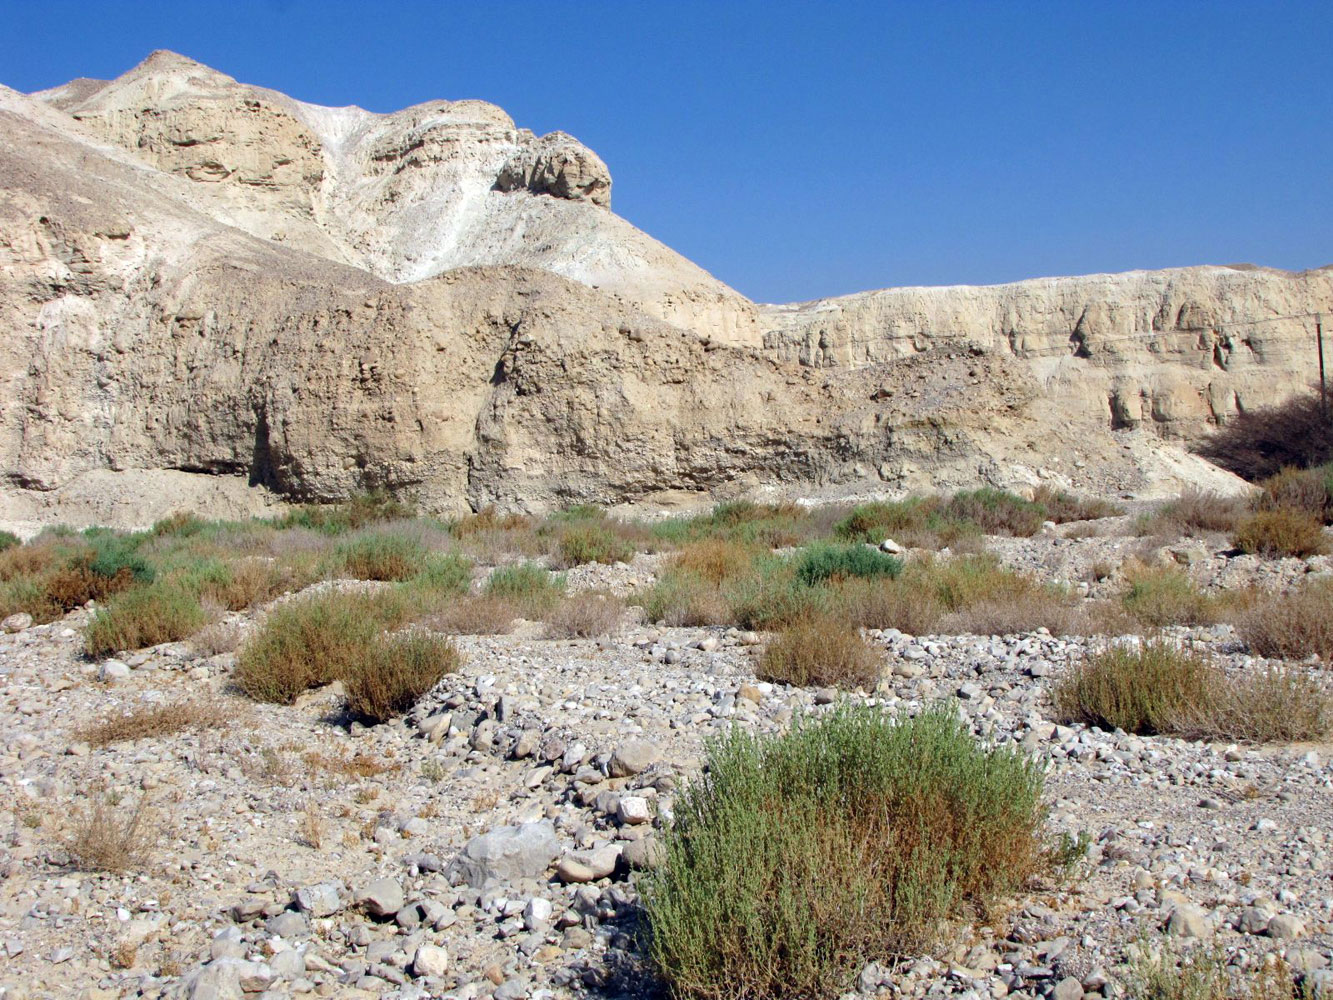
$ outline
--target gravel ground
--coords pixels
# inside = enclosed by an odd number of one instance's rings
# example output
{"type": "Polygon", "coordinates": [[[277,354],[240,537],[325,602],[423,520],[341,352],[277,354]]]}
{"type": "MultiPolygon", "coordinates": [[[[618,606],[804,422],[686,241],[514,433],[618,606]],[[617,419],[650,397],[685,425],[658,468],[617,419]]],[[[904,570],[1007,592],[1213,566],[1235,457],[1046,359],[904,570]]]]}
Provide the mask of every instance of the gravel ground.
{"type": "MultiPolygon", "coordinates": [[[[697,771],[704,740],[734,724],[776,733],[798,713],[826,712],[833,693],[758,683],[752,670],[763,636],[726,629],[672,629],[632,623],[608,640],[549,640],[535,622],[508,636],[460,638],[467,661],[402,720],[371,729],[345,723],[338,686],[311,693],[291,707],[256,706],[227,691],[234,654],[207,655],[179,642],[99,664],[82,657],[83,610],[55,623],[0,636],[0,692],[8,718],[0,756],[5,838],[0,859],[0,997],[452,996],[465,999],[648,994],[656,988],[634,950],[637,908],[631,871],[655,862],[654,829],[670,818],[673,796],[697,771]],[[149,862],[122,875],[83,873],[70,864],[69,837],[85,823],[87,805],[105,793],[125,817],[143,800],[155,839],[149,862]],[[217,727],[95,748],[80,740],[80,727],[135,705],[208,698],[217,727]]],[[[1123,735],[1054,724],[1048,695],[1053,679],[1099,641],[1046,635],[910,637],[890,631],[867,633],[883,654],[884,680],[868,697],[905,711],[946,698],[989,740],[1018,745],[1046,762],[1051,832],[1087,833],[1090,852],[1067,880],[1036,886],[988,925],[958,928],[935,954],[865,968],[858,987],[863,995],[1118,996],[1125,946],[1145,934],[1218,939],[1235,965],[1252,968],[1273,952],[1321,982],[1333,951],[1329,829],[1333,829],[1333,747],[1252,748],[1123,735]]],[[[1073,582],[1140,541],[1118,536],[987,540],[1006,564],[1073,582]]],[[[1228,556],[1209,544],[1183,540],[1161,552],[1214,586],[1258,580],[1276,588],[1329,568],[1327,559],[1269,562],[1228,556]]],[[[639,556],[632,565],[573,569],[570,586],[624,592],[651,580],[659,558],[639,556]]],[[[1169,631],[1237,672],[1261,669],[1227,626],[1169,631]]]]}

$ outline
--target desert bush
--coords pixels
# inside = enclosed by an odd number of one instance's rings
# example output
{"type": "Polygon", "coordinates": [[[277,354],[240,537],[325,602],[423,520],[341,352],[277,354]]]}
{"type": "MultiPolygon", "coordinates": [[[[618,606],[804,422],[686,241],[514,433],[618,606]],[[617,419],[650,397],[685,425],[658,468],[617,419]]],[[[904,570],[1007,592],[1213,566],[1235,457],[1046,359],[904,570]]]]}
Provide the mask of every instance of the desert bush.
{"type": "Polygon", "coordinates": [[[260,630],[240,648],[234,679],[238,688],[254,700],[289,704],[304,691],[351,675],[369,654],[382,630],[400,625],[405,614],[402,599],[392,594],[365,594],[330,591],[314,597],[293,600],[274,608],[260,630]]]}
{"type": "Polygon", "coordinates": [[[154,523],[151,529],[151,534],[155,536],[169,536],[181,538],[187,538],[196,536],[208,529],[210,522],[191,512],[178,511],[154,523]]]}
{"type": "Polygon", "coordinates": [[[161,581],[145,586],[131,588],[116,595],[94,614],[85,631],[85,648],[89,657],[98,658],[120,650],[137,649],[187,638],[208,624],[208,618],[197,596],[188,589],[172,582],[161,581]]]}
{"type": "Polygon", "coordinates": [[[446,674],[456,670],[462,659],[451,640],[425,632],[376,638],[343,677],[349,712],[371,723],[383,722],[408,710],[446,674]]]}
{"type": "Polygon", "coordinates": [[[1042,841],[1041,770],[1014,753],[981,745],[955,715],[943,707],[900,721],[877,708],[844,706],[817,720],[801,720],[785,735],[762,738],[737,727],[708,745],[706,777],[686,788],[664,837],[665,863],[639,881],[650,932],[649,952],[674,995],[688,999],[836,997],[851,989],[858,971],[871,959],[918,953],[936,940],[945,921],[986,912],[1049,862],[1042,841]]]}
{"type": "Polygon", "coordinates": [[[86,565],[95,574],[104,578],[111,579],[129,572],[135,583],[144,584],[152,582],[155,577],[155,570],[138,550],[146,536],[121,534],[102,529],[89,529],[82,534],[91,549],[86,565]]]}
{"type": "Polygon", "coordinates": [[[1128,585],[1121,599],[1123,607],[1134,619],[1142,624],[1155,627],[1170,625],[1198,625],[1215,623],[1218,619],[1217,603],[1199,590],[1184,570],[1174,567],[1151,567],[1138,563],[1126,566],[1125,573],[1128,585]]]}
{"type": "Polygon", "coordinates": [[[450,525],[450,531],[455,537],[462,538],[478,534],[499,531],[533,531],[533,521],[525,515],[515,513],[503,514],[493,506],[487,506],[474,514],[466,515],[450,525]]]}
{"type": "Polygon", "coordinates": [[[813,537],[817,530],[815,522],[808,511],[796,504],[761,504],[745,500],[717,504],[709,514],[684,517],[676,517],[657,522],[650,526],[649,531],[656,539],[678,545],[709,538],[716,538],[769,549],[797,545],[813,537]]]}
{"type": "Polygon", "coordinates": [[[976,524],[985,534],[1029,537],[1037,533],[1047,518],[1045,510],[1039,505],[1008,492],[989,488],[983,488],[972,491],[962,491],[953,495],[942,508],[942,514],[949,519],[976,524]]]}
{"type": "Polygon", "coordinates": [[[650,587],[636,594],[634,599],[644,608],[646,620],[681,627],[728,624],[733,622],[730,604],[718,586],[694,573],[680,570],[668,570],[650,587]]]}
{"type": "Polygon", "coordinates": [[[1294,972],[1285,961],[1265,962],[1253,971],[1241,971],[1228,966],[1225,950],[1216,945],[1180,951],[1168,937],[1159,943],[1143,940],[1131,946],[1131,958],[1126,977],[1129,996],[1141,1000],[1276,1000],[1313,1000],[1314,993],[1307,982],[1297,989],[1294,972]]]}
{"type": "Polygon", "coordinates": [[[1333,701],[1325,685],[1306,671],[1295,669],[1271,669],[1232,676],[1216,663],[1158,639],[1133,646],[1117,645],[1085,659],[1059,680],[1052,695],[1063,720],[1145,735],[1173,735],[1188,738],[1266,742],[1320,739],[1333,727],[1333,701]]]}
{"type": "Polygon", "coordinates": [[[411,518],[416,512],[412,504],[395,497],[386,490],[378,489],[354,495],[344,502],[329,504],[307,504],[289,512],[276,522],[276,526],[284,529],[297,527],[319,532],[326,535],[339,535],[378,523],[411,518]]]}
{"type": "Polygon", "coordinates": [[[240,611],[265,603],[288,591],[298,589],[310,581],[302,574],[273,560],[257,557],[248,557],[220,564],[219,570],[198,581],[201,600],[214,603],[230,611],[240,611]]]}
{"type": "Polygon", "coordinates": [[[1246,514],[1246,501],[1240,497],[1224,496],[1215,492],[1186,487],[1177,499],[1164,505],[1149,518],[1145,529],[1164,535],[1192,535],[1202,532],[1231,532],[1246,514]]]}
{"type": "Polygon", "coordinates": [[[1045,519],[1060,523],[1093,520],[1117,516],[1124,514],[1124,508],[1114,503],[1097,498],[1081,497],[1041,484],[1034,492],[1033,503],[1042,509],[1045,514],[1045,519]]]}
{"type": "Polygon", "coordinates": [[[0,553],[22,545],[21,539],[11,532],[0,530],[0,553]]]}
{"type": "Polygon", "coordinates": [[[133,809],[120,809],[104,796],[97,796],[91,805],[74,810],[71,830],[66,844],[71,860],[78,869],[93,872],[104,871],[118,874],[143,867],[148,861],[157,841],[154,818],[145,798],[141,797],[133,809]]]}
{"type": "Polygon", "coordinates": [[[566,598],[545,617],[549,633],[552,637],[573,638],[584,638],[615,634],[625,613],[625,603],[614,595],[588,591],[583,591],[566,598]]]}
{"type": "Polygon", "coordinates": [[[901,561],[865,544],[837,545],[818,543],[802,549],[796,558],[795,577],[807,587],[831,580],[838,581],[849,578],[896,577],[901,573],[903,565],[901,561]]]}
{"type": "Polygon", "coordinates": [[[877,544],[887,537],[901,538],[906,532],[925,528],[929,520],[939,509],[940,503],[938,497],[908,498],[901,501],[877,501],[856,506],[844,519],[835,525],[834,532],[838,537],[851,541],[877,544]]]}
{"type": "Polygon", "coordinates": [[[1238,413],[1207,440],[1195,446],[1195,450],[1205,458],[1251,482],[1257,482],[1277,474],[1285,467],[1308,468],[1333,462],[1333,419],[1323,411],[1317,390],[1295,395],[1277,406],[1238,413]]]}
{"type": "Polygon", "coordinates": [[[473,566],[470,560],[456,553],[429,553],[423,559],[416,574],[407,580],[406,590],[426,601],[443,599],[467,593],[471,584],[473,566]]]}
{"type": "Polygon", "coordinates": [[[807,586],[796,576],[797,560],[769,555],[756,560],[753,573],[736,580],[724,588],[723,593],[728,605],[730,621],[746,629],[763,629],[778,628],[816,614],[832,611],[835,590],[826,586],[807,586]]]}
{"type": "Polygon", "coordinates": [[[707,538],[685,544],[667,563],[672,571],[690,574],[716,586],[750,573],[757,558],[762,554],[763,550],[755,546],[728,539],[707,538]]]}
{"type": "Polygon", "coordinates": [[[507,634],[513,630],[515,619],[520,618],[520,609],[513,600],[493,595],[467,595],[445,603],[423,620],[422,624],[435,631],[457,635],[492,635],[507,634]]]}
{"type": "Polygon", "coordinates": [[[77,738],[97,748],[117,743],[171,735],[181,731],[223,727],[229,723],[230,714],[225,707],[213,701],[195,700],[183,700],[162,704],[135,705],[131,710],[76,729],[77,738]]]}
{"type": "Polygon", "coordinates": [[[941,620],[946,612],[943,602],[934,589],[920,585],[916,578],[911,582],[901,578],[897,580],[876,579],[848,580],[839,588],[836,602],[837,612],[852,624],[863,628],[896,629],[910,635],[939,633],[941,620]]]}
{"type": "Polygon", "coordinates": [[[1285,468],[1273,476],[1264,480],[1259,484],[1261,491],[1255,502],[1255,509],[1262,511],[1292,510],[1306,513],[1326,524],[1333,523],[1333,463],[1327,463],[1321,466],[1305,469],[1285,468]]]}
{"type": "Polygon", "coordinates": [[[1305,584],[1287,593],[1265,595],[1233,616],[1234,623],[1242,639],[1255,654],[1265,657],[1298,660],[1317,655],[1326,666],[1333,665],[1333,580],[1325,579],[1305,584]]]}
{"type": "Polygon", "coordinates": [[[1260,510],[1246,518],[1238,525],[1232,540],[1235,546],[1245,552],[1271,558],[1284,557],[1305,557],[1327,552],[1328,546],[1322,527],[1322,520],[1300,510],[1260,510]]]}
{"type": "Polygon", "coordinates": [[[524,562],[496,568],[485,583],[484,593],[513,601],[525,618],[538,619],[550,611],[559,601],[565,592],[565,579],[563,575],[554,574],[532,562],[524,562]]]}
{"type": "Polygon", "coordinates": [[[628,562],[635,555],[635,546],[614,531],[604,519],[584,518],[562,526],[555,540],[554,563],[558,569],[590,563],[599,563],[609,565],[619,562],[628,562]]]}
{"type": "Polygon", "coordinates": [[[871,692],[880,678],[881,656],[865,642],[858,629],[839,617],[812,616],[784,625],[769,643],[756,670],[758,679],[802,687],[835,687],[851,690],[860,688],[871,692]]]}
{"type": "Polygon", "coordinates": [[[404,581],[423,570],[428,553],[421,543],[400,533],[373,531],[350,537],[336,546],[331,555],[331,569],[356,579],[380,581],[404,581]]]}

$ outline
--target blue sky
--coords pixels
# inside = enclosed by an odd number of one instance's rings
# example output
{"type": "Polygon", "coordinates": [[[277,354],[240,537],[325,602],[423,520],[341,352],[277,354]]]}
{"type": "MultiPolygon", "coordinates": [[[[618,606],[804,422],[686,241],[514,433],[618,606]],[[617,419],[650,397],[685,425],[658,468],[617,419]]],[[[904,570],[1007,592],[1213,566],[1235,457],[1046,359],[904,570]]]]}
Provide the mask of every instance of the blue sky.
{"type": "Polygon", "coordinates": [[[1043,275],[1244,261],[1294,269],[1333,264],[1333,2],[912,2],[453,3],[227,2],[0,2],[0,82],[26,92],[82,76],[117,76],[156,48],[171,48],[239,78],[312,102],[387,111],[432,98],[483,98],[503,106],[522,127],[571,132],[600,153],[612,170],[615,210],[756,300],[789,301],[895,285],[999,282],[1043,275]]]}

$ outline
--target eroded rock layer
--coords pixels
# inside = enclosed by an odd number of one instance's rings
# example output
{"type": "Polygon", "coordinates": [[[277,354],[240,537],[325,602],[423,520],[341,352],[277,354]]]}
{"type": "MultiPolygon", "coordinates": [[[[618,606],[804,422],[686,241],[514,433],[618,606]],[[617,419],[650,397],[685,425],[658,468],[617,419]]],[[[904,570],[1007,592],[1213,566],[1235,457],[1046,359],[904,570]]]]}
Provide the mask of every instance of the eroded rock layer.
{"type": "Polygon", "coordinates": [[[611,503],[758,489],[824,493],[1051,480],[1100,491],[1163,489],[1187,480],[1225,487],[1226,478],[1181,449],[1238,410],[1277,401],[1309,379],[1313,312],[1333,309],[1333,273],[1209,268],[1042,280],[985,288],[896,289],[792,306],[757,306],[610,212],[611,174],[596,155],[562,132],[538,139],[484,101],[430,102],[392,115],[309,106],[167,53],[159,53],[114,82],[82,80],[31,97],[0,88],[0,383],[0,465],[12,489],[57,493],[107,471],[235,476],[293,498],[334,499],[379,484],[405,491],[433,510],[456,511],[492,503],[535,509],[583,499],[611,503]]]}

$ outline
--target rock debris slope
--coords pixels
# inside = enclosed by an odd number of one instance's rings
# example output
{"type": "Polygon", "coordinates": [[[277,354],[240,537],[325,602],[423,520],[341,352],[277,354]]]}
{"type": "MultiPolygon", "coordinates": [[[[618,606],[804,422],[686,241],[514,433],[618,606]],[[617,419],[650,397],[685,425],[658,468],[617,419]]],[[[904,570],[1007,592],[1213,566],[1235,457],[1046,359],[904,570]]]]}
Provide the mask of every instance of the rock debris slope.
{"type": "Polygon", "coordinates": [[[433,510],[456,511],[493,502],[536,509],[572,501],[661,501],[767,487],[834,495],[987,481],[1008,486],[1048,479],[1088,489],[1152,491],[1190,481],[1225,489],[1229,479],[1181,449],[1238,410],[1275,401],[1305,383],[1312,312],[1333,309],[1333,273],[1210,268],[1033,281],[987,288],[896,289],[792,306],[757,306],[611,212],[611,174],[597,155],[563,132],[537,138],[485,101],[434,101],[391,114],[317,107],[233,79],[175,54],[159,52],[115,81],[80,80],[30,96],[0,87],[0,323],[0,457],[8,484],[4,517],[60,508],[50,497],[94,498],[109,474],[143,517],[218,495],[218,475],[236,484],[226,503],[253,506],[244,484],[269,487],[290,498],[332,499],[380,485],[402,490],[433,510]]]}

